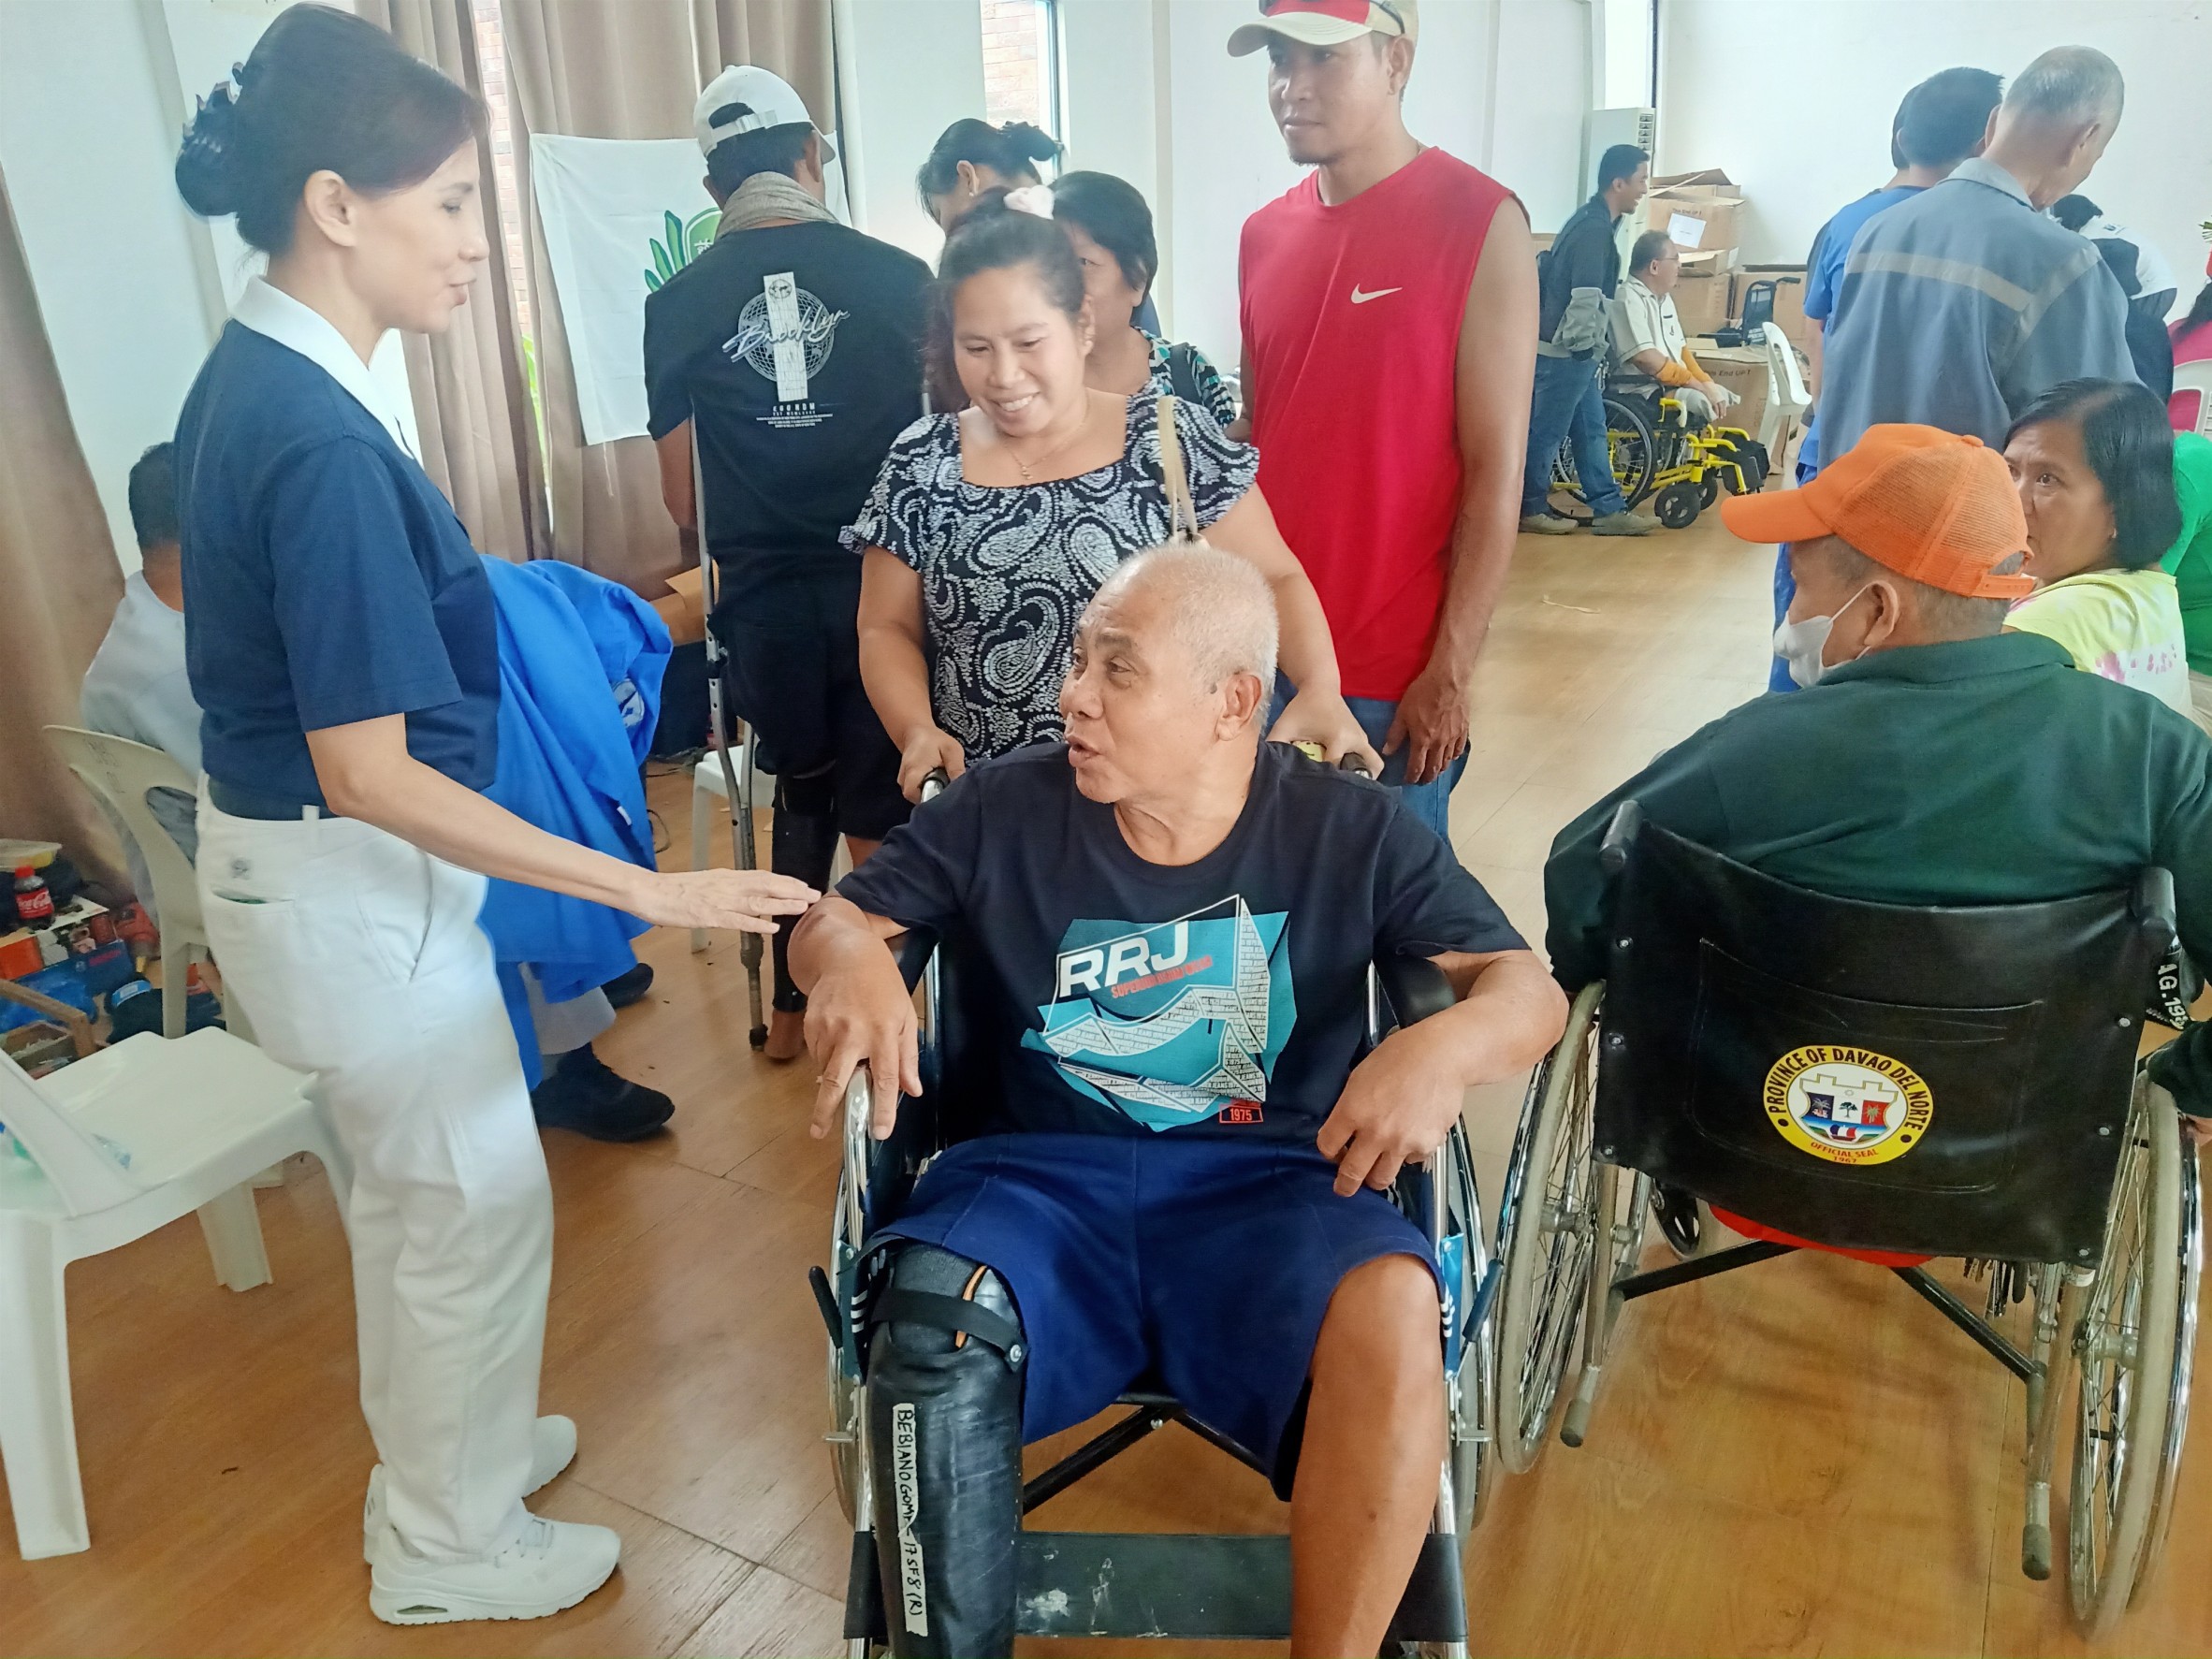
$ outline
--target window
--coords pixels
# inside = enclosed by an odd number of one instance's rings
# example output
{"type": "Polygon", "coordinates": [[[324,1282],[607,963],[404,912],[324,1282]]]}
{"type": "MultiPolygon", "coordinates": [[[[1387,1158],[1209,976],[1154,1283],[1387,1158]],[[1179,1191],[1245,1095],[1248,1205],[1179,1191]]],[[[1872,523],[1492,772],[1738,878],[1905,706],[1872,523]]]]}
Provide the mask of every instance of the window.
{"type": "Polygon", "coordinates": [[[1027,122],[1058,138],[1060,131],[1060,97],[1055,0],[980,0],[986,118],[990,123],[1027,122]]]}

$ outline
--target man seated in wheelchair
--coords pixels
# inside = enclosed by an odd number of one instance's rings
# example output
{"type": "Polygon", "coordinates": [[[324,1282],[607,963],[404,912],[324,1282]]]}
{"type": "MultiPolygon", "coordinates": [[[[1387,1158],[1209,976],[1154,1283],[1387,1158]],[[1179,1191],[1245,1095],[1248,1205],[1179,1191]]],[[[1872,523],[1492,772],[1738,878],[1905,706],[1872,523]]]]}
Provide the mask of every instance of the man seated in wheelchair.
{"type": "MultiPolygon", "coordinates": [[[[1680,403],[1685,428],[1701,432],[1735,403],[1735,396],[1704,371],[1688,347],[1672,296],[1681,273],[1681,249],[1663,229],[1642,233],[1632,245],[1628,270],[1609,304],[1614,353],[1622,373],[1648,377],[1680,403]]],[[[1659,417],[1654,399],[1653,420],[1659,417]]]]}
{"type": "MultiPolygon", "coordinates": [[[[2008,604],[2030,591],[2026,519],[2003,458],[1975,440],[1916,425],[1877,425],[1802,488],[1725,501],[1723,522],[1745,541],[1787,544],[1797,589],[1773,647],[1803,692],[1754,698],[1668,750],[1561,831],[1546,864],[1547,939],[1554,973],[1571,992],[1606,974],[1607,884],[1599,847],[1619,802],[1634,798],[1648,822],[1788,883],[1832,896],[1906,905],[2020,904],[2129,888],[2147,866],[2173,872],[2180,939],[2193,961],[2212,961],[2212,743],[2190,720],[2142,691],[2075,669],[2065,648],[2038,634],[2005,630],[2008,604]]],[[[2212,1063],[2199,1025],[2153,1060],[2152,1072],[2187,1111],[2212,1112],[2212,1063]]]]}
{"type": "Polygon", "coordinates": [[[912,928],[947,939],[1000,1085],[975,1113],[981,1132],[940,1154],[879,1241],[889,1250],[867,1360],[883,1557],[906,1596],[925,1590],[925,1620],[891,1610],[896,1651],[973,1654],[1011,1651],[1021,1446],[1090,1418],[1143,1378],[1257,1457],[1291,1498],[1295,1652],[1374,1652],[1409,1577],[1436,1499],[1445,1445],[1437,1286],[1426,1239],[1384,1196],[1401,1169],[1442,1144],[1470,1086],[1529,1067],[1563,1030],[1564,1000],[1497,907],[1394,793],[1261,740],[1274,674],[1276,622],[1269,589],[1243,560],[1197,546],[1156,550],[1120,566],[1084,613],[1061,701],[1068,737],[976,767],[930,803],[807,918],[792,946],[822,1080],[812,1128],[830,1132],[853,1069],[872,1068],[877,1136],[890,1133],[901,1092],[918,1093],[916,1014],[886,939],[912,928]],[[1369,963],[1401,953],[1437,962],[1459,994],[1456,1007],[1394,1033],[1362,1061],[1369,963]]]}

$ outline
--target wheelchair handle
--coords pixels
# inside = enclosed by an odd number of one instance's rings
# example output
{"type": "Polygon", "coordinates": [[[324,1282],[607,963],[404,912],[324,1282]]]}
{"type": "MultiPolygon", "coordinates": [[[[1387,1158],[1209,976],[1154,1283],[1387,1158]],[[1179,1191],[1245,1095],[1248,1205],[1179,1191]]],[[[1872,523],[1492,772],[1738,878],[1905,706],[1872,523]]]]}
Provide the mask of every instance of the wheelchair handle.
{"type": "Polygon", "coordinates": [[[1364,757],[1356,752],[1347,752],[1339,761],[1338,769],[1373,781],[1375,776],[1366,764],[1364,757]]]}
{"type": "Polygon", "coordinates": [[[940,766],[932,768],[925,776],[921,785],[920,799],[924,803],[930,801],[948,788],[952,780],[946,769],[940,766]]]}
{"type": "Polygon", "coordinates": [[[1641,827],[1642,816],[1639,804],[1633,799],[1626,799],[1618,806],[1601,841],[1599,854],[1601,865],[1607,873],[1616,875],[1624,867],[1632,846],[1641,827]]]}

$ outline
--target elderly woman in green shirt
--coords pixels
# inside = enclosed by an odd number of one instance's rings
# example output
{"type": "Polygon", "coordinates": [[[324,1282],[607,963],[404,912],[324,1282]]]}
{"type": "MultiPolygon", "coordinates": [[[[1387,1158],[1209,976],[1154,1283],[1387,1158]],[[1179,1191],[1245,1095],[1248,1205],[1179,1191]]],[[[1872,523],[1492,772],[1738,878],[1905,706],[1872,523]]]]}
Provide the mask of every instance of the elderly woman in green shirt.
{"type": "Polygon", "coordinates": [[[2160,562],[2176,581],[2186,645],[2190,688],[2194,718],[2212,732],[2212,440],[2193,433],[2177,433],[2174,440],[2175,484],[2183,525],[2177,539],[2160,562]]]}

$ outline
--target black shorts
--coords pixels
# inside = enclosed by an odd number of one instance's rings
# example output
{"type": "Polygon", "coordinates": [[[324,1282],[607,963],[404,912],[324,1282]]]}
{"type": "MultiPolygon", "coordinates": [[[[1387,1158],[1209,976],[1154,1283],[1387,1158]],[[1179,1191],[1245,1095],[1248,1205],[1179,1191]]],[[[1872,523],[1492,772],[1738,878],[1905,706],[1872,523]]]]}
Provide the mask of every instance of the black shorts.
{"type": "Polygon", "coordinates": [[[714,615],[715,633],[726,658],[724,681],[734,712],[756,729],[760,764],[785,784],[796,779],[828,783],[829,813],[840,834],[876,841],[905,822],[910,808],[898,788],[899,757],[866,694],[857,662],[857,570],[827,579],[781,576],[760,582],[727,581],[714,615]]]}

